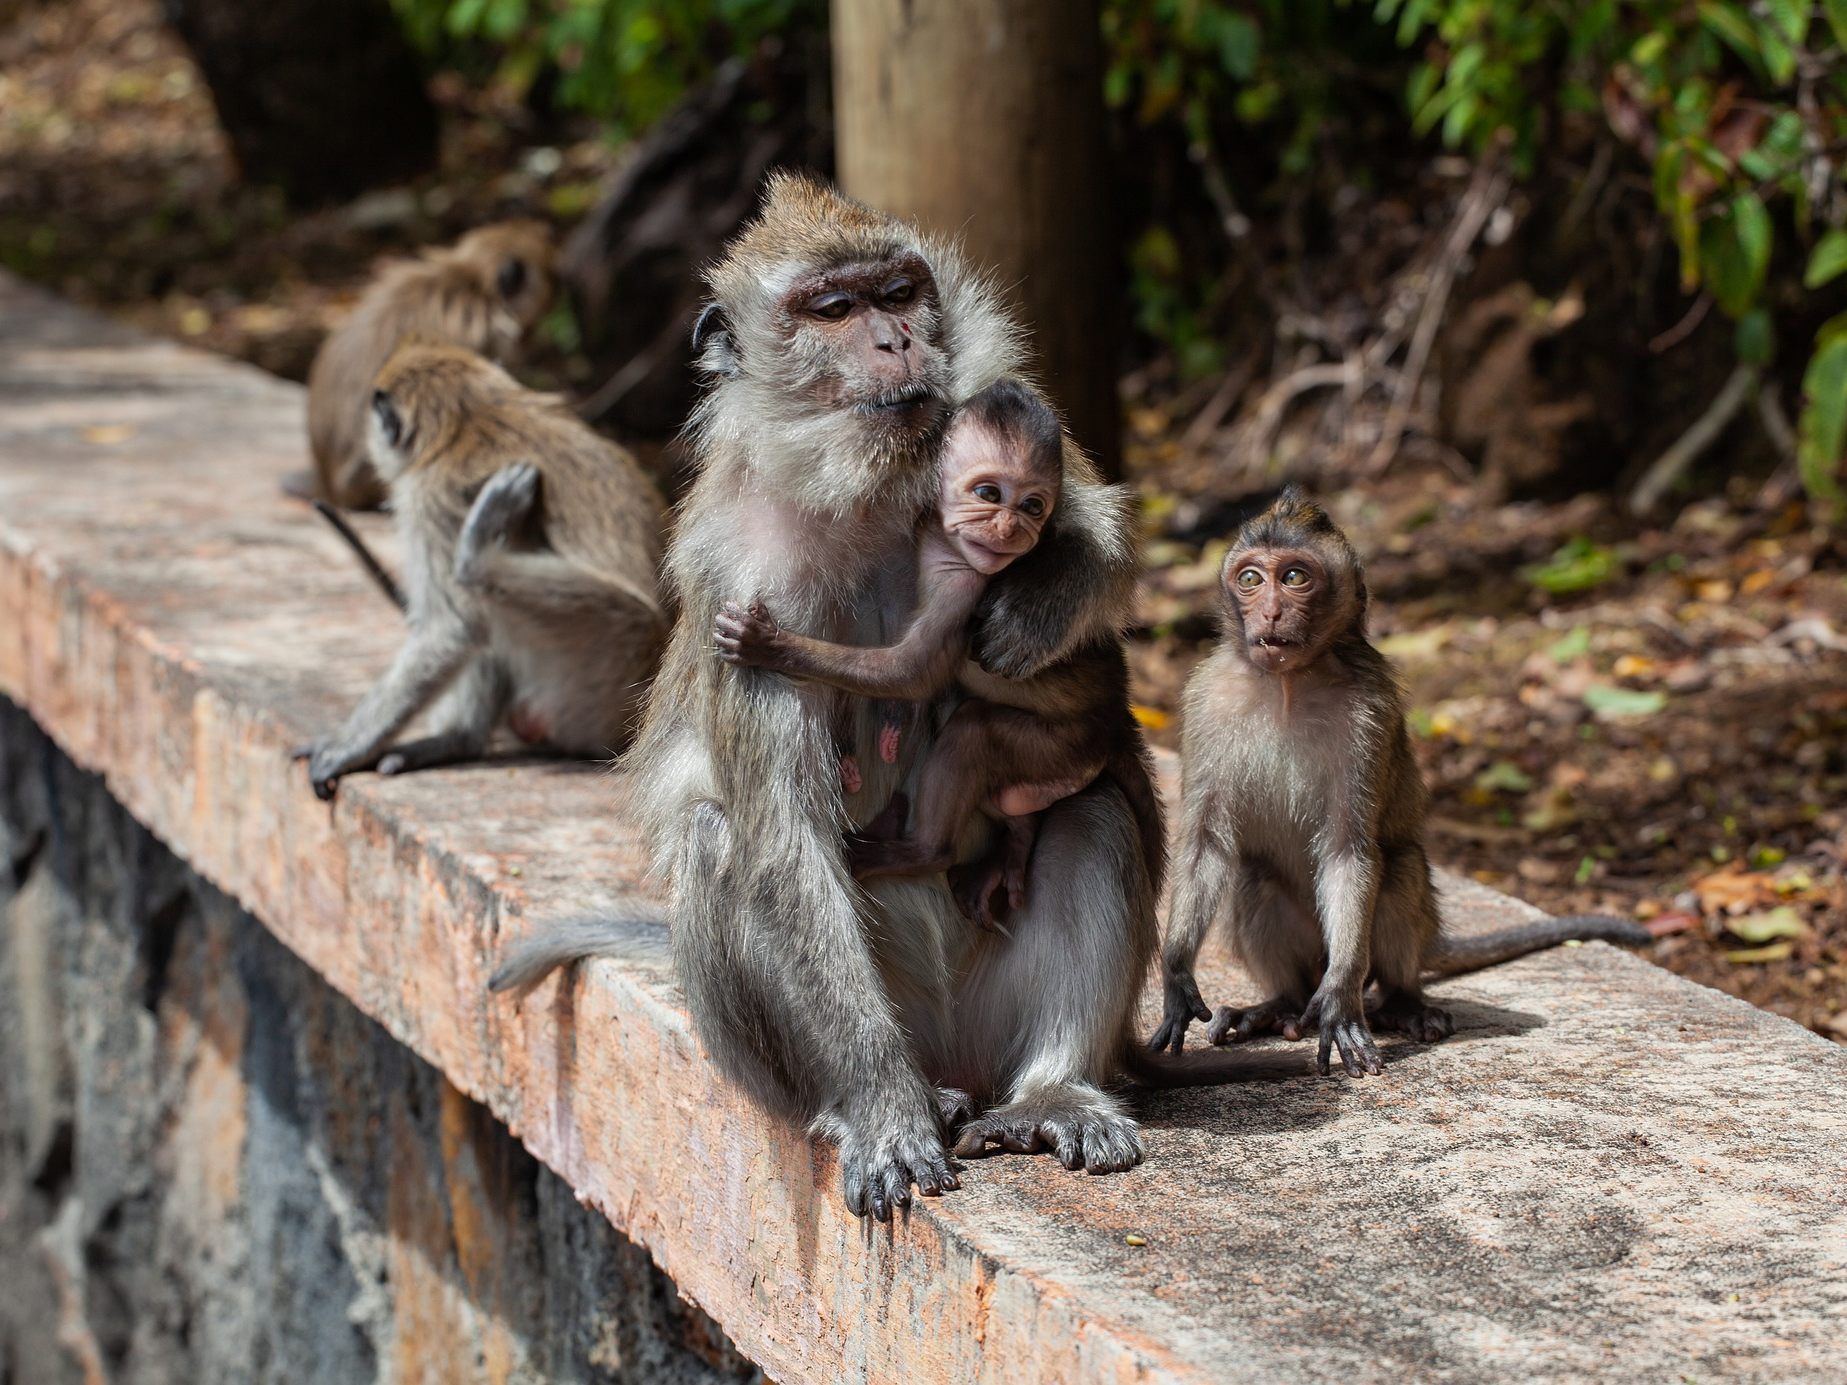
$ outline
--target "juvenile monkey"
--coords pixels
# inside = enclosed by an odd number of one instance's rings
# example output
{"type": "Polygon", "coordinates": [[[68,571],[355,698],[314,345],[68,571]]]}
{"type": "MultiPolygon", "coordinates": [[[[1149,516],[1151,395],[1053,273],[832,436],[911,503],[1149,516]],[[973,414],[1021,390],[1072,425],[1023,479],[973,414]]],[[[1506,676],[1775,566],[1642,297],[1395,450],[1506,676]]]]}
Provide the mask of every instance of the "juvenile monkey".
{"type": "Polygon", "coordinates": [[[1326,1075],[1333,1047],[1351,1076],[1383,1071],[1362,999],[1369,980],[1381,988],[1373,1022],[1427,1043],[1453,1033],[1451,1016],[1424,1003],[1423,978],[1475,970],[1570,940],[1591,938],[1638,946],[1651,937],[1633,922],[1596,916],[1556,918],[1483,936],[1444,935],[1425,850],[1428,798],[1406,733],[1403,696],[1390,665],[1365,635],[1367,592],[1357,553],[1323,510],[1292,488],[1239,532],[1220,574],[1225,622],[1220,646],[1193,673],[1185,694],[1183,822],[1173,901],[1163,950],[1165,1018],[1150,1047],[1179,1051],[1190,1019],[1208,1020],[1214,1045],[1319,1026],[1318,1069],[1326,1075]],[[1191,970],[1204,937],[1227,896],[1232,948],[1268,997],[1256,1007],[1207,1011],[1191,970]]]}
{"type": "Polygon", "coordinates": [[[1120,653],[1104,643],[1091,644],[1026,679],[995,678],[968,661],[970,622],[990,582],[1035,546],[1054,513],[1062,487],[1063,433],[1058,416],[1042,397],[1012,378],[1002,378],[957,409],[941,447],[938,504],[918,522],[917,607],[898,643],[880,647],[843,645],[785,630],[762,604],[723,603],[714,622],[717,651],[726,662],[769,669],[864,697],[917,702],[936,698],[958,683],[967,695],[938,734],[920,777],[911,833],[899,840],[856,837],[849,843],[849,864],[856,878],[932,875],[951,868],[962,829],[972,814],[983,810],[1005,827],[1007,839],[1000,861],[982,863],[955,881],[958,907],[982,926],[999,926],[990,903],[996,884],[1004,884],[1010,909],[1022,909],[1038,810],[1085,787],[1103,770],[1108,754],[1124,741],[1126,682],[1120,653]]]}
{"type": "Polygon", "coordinates": [[[327,799],[343,774],[375,766],[387,774],[478,757],[502,718],[522,741],[570,754],[603,755],[627,744],[667,628],[655,584],[665,507],[657,490],[625,452],[587,428],[559,399],[522,388],[497,366],[460,348],[411,344],[395,353],[378,375],[370,409],[371,457],[389,485],[405,558],[407,637],[391,667],[340,728],[306,749],[314,791],[327,799]],[[392,739],[417,713],[435,702],[435,734],[392,747],[392,739]]]}
{"type": "Polygon", "coordinates": [[[374,379],[396,348],[411,338],[468,348],[503,364],[511,363],[522,341],[548,309],[553,296],[553,247],[549,230],[540,222],[521,220],[489,225],[469,233],[453,246],[427,250],[420,258],[386,265],[345,320],[324,341],[309,371],[308,426],[315,475],[290,480],[290,487],[306,486],[304,493],[352,510],[376,508],[385,499],[386,485],[368,456],[367,424],[374,379]]]}

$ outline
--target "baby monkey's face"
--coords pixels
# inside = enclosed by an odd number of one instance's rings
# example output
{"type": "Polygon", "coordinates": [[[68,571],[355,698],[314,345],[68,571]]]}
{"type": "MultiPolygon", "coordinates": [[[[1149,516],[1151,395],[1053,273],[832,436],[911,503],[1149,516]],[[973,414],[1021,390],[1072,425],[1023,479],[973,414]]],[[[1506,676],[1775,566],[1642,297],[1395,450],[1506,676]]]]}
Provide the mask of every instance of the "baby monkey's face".
{"type": "Polygon", "coordinates": [[[1036,545],[1059,497],[1061,457],[1036,455],[1026,443],[966,419],[953,424],[944,443],[941,460],[941,513],[946,535],[963,559],[983,576],[996,574],[1036,545]]]}

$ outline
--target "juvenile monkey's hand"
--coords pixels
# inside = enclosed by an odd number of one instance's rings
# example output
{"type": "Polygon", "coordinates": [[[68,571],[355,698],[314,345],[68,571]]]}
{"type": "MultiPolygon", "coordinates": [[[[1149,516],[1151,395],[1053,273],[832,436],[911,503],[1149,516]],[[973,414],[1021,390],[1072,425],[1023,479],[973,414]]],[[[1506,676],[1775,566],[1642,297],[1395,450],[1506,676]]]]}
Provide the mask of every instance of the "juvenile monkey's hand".
{"type": "Polygon", "coordinates": [[[1347,1075],[1357,1078],[1383,1074],[1383,1059],[1369,1028],[1360,996],[1341,996],[1318,989],[1297,1023],[1298,1030],[1316,1026],[1319,1031],[1317,1070],[1324,1076],[1330,1074],[1330,1057],[1336,1048],[1347,1075]]]}
{"type": "Polygon", "coordinates": [[[1191,1020],[1210,1021],[1213,1012],[1205,1005],[1194,976],[1189,968],[1169,969],[1164,976],[1164,998],[1163,1021],[1150,1043],[1151,1052],[1167,1050],[1178,1055],[1182,1050],[1186,1032],[1191,1020]]]}
{"type": "Polygon", "coordinates": [[[455,579],[466,586],[481,579],[484,554],[491,548],[505,545],[517,527],[528,519],[537,501],[540,479],[539,469],[528,463],[517,463],[501,470],[491,478],[476,497],[458,538],[454,566],[455,579]]]}
{"type": "Polygon", "coordinates": [[[355,752],[330,735],[321,737],[292,751],[292,758],[307,760],[310,782],[317,797],[328,802],[334,797],[340,776],[355,770],[370,768],[377,757],[355,752]]]}
{"type": "Polygon", "coordinates": [[[775,669],[781,667],[781,630],[761,600],[755,600],[747,607],[728,601],[720,607],[714,622],[714,641],[719,656],[731,664],[775,669]]]}

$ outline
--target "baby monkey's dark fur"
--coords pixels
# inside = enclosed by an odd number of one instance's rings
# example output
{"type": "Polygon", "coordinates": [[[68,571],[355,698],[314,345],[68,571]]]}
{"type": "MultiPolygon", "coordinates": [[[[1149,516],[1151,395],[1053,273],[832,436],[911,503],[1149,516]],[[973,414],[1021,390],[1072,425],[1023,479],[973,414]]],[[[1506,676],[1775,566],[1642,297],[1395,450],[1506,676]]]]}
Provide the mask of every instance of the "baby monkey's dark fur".
{"type": "Polygon", "coordinates": [[[1390,665],[1365,636],[1367,592],[1358,555],[1327,513],[1292,487],[1240,531],[1221,573],[1224,620],[1222,642],[1190,678],[1185,699],[1183,819],[1174,893],[1163,951],[1165,1016],[1150,1046],[1179,1052],[1190,1020],[1211,1020],[1207,1038],[1216,1044],[1319,1027],[1318,1068],[1326,1074],[1333,1049],[1352,1076],[1383,1071],[1372,1023],[1428,1043],[1454,1032],[1450,1015],[1424,1003],[1423,980],[1478,969],[1570,940],[1599,939],[1636,946],[1651,940],[1647,931],[1625,920],[1589,915],[1545,920],[1483,936],[1444,935],[1425,849],[1429,800],[1406,733],[1403,695],[1390,665]],[[1231,946],[1267,998],[1251,1008],[1207,1010],[1192,973],[1198,949],[1227,898],[1231,946]],[[1380,988],[1370,1016],[1362,1001],[1369,981],[1380,988]]]}

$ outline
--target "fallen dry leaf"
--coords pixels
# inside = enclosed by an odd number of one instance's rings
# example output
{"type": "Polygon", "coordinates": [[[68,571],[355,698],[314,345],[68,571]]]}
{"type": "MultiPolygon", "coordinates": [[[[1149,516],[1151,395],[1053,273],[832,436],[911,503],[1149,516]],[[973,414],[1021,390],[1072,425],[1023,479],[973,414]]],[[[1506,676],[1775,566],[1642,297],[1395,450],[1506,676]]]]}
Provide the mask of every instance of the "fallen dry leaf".
{"type": "Polygon", "coordinates": [[[1782,941],[1764,946],[1727,951],[1724,955],[1727,962],[1736,965],[1764,964],[1788,959],[1794,952],[1794,942],[1782,941]]]}
{"type": "Polygon", "coordinates": [[[90,425],[81,429],[79,434],[83,441],[97,445],[115,445],[131,439],[137,431],[133,425],[125,424],[90,425]]]}

